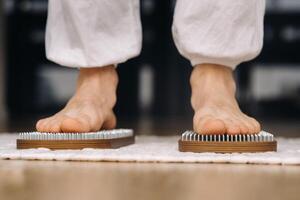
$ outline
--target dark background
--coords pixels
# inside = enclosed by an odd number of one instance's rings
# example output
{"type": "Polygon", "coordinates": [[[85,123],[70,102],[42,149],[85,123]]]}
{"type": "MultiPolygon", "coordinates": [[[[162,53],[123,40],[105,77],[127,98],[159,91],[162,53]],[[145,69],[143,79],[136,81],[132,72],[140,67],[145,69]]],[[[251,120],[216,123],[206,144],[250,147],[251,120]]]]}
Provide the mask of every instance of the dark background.
{"type": "MultiPolygon", "coordinates": [[[[190,104],[189,76],[192,69],[188,61],[181,57],[175,47],[172,39],[171,30],[172,19],[175,1],[167,0],[141,0],[141,16],[143,27],[143,47],[141,55],[119,66],[120,84],[118,90],[118,102],[115,110],[119,118],[119,126],[144,127],[139,130],[154,130],[150,127],[155,127],[168,132],[168,128],[173,127],[177,130],[190,128],[193,114],[190,104]]],[[[44,38],[47,10],[47,0],[5,0],[1,5],[3,49],[2,94],[4,100],[2,112],[6,112],[4,130],[19,131],[26,129],[34,129],[34,121],[40,117],[52,114],[60,109],[71,95],[74,88],[77,70],[61,67],[46,60],[44,46],[44,38]]],[[[300,103],[300,2],[296,0],[269,0],[267,4],[267,9],[265,17],[265,31],[264,46],[261,54],[253,61],[241,64],[235,72],[238,85],[237,95],[242,109],[247,113],[258,118],[267,127],[272,128],[274,124],[298,127],[293,131],[298,134],[300,103]]]]}

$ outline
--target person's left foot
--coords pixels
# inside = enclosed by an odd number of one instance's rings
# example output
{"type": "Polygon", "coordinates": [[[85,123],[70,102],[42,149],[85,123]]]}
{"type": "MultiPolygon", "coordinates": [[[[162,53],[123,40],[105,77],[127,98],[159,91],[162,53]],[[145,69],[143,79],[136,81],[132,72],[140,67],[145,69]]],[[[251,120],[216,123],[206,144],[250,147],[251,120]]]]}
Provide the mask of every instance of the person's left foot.
{"type": "Polygon", "coordinates": [[[223,66],[210,64],[202,64],[194,67],[190,80],[192,91],[191,103],[195,112],[193,121],[194,131],[200,134],[256,134],[261,130],[260,125],[255,119],[244,114],[239,107],[235,97],[235,84],[231,68],[223,66]]]}

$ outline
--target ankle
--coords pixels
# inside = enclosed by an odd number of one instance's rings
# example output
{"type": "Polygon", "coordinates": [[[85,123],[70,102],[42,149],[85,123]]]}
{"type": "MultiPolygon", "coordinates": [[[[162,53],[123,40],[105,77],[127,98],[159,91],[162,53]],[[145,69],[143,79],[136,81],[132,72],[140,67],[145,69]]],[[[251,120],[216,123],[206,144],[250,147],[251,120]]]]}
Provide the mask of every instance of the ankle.
{"type": "Polygon", "coordinates": [[[224,66],[211,64],[200,64],[202,65],[195,66],[192,73],[190,77],[190,82],[192,91],[191,102],[193,109],[197,108],[207,104],[217,104],[224,101],[235,102],[235,95],[236,87],[234,79],[232,70],[229,68],[224,66]]]}
{"type": "Polygon", "coordinates": [[[220,65],[214,64],[201,64],[195,66],[190,77],[190,82],[191,86],[200,87],[202,88],[206,86],[212,89],[213,86],[220,87],[226,87],[223,89],[229,89],[235,92],[236,88],[236,87],[233,75],[233,70],[228,67],[220,65]]]}
{"type": "Polygon", "coordinates": [[[110,66],[101,67],[91,68],[82,68],[80,69],[78,78],[77,85],[79,86],[86,83],[87,84],[89,85],[94,84],[95,86],[108,85],[114,86],[116,87],[118,83],[118,76],[116,70],[114,66],[110,65],[110,66]]]}
{"type": "Polygon", "coordinates": [[[95,100],[102,104],[110,104],[112,107],[116,101],[116,93],[118,81],[118,76],[116,70],[114,66],[105,66],[107,67],[91,68],[81,68],[79,74],[77,82],[77,86],[75,96],[74,94],[73,99],[83,101],[87,99],[88,101],[95,100]]]}

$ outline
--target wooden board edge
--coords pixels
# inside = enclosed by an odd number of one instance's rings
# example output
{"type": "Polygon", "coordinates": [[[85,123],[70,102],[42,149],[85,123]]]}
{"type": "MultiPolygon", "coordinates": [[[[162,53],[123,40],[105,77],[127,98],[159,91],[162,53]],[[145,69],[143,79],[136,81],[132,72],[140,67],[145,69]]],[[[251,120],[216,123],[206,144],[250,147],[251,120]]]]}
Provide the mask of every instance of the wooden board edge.
{"type": "Polygon", "coordinates": [[[263,142],[208,142],[186,141],[182,141],[181,138],[178,142],[178,150],[181,152],[193,152],[198,153],[205,152],[226,153],[249,153],[264,152],[268,152],[272,151],[275,152],[277,151],[277,141],[263,142]]]}
{"type": "Polygon", "coordinates": [[[92,148],[103,149],[112,149],[121,147],[129,145],[135,143],[135,136],[129,136],[131,137],[117,138],[110,139],[92,140],[27,140],[17,139],[16,142],[16,148],[19,149],[42,148],[47,148],[53,150],[74,149],[92,148]]]}

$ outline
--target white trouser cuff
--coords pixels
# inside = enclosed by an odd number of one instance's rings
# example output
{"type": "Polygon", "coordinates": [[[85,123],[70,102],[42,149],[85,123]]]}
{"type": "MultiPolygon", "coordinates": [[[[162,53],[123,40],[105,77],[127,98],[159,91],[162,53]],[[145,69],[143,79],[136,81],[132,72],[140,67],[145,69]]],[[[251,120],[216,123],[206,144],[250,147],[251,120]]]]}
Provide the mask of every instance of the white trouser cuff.
{"type": "Polygon", "coordinates": [[[139,54],[141,50],[142,38],[142,33],[139,9],[139,0],[128,0],[124,1],[116,0],[49,0],[48,13],[46,32],[46,55],[48,59],[63,66],[74,67],[98,67],[121,63],[139,54]]]}
{"type": "Polygon", "coordinates": [[[200,64],[206,63],[223,65],[235,69],[237,65],[243,62],[248,61],[256,57],[261,52],[263,41],[263,24],[265,5],[265,0],[220,0],[177,0],[173,22],[172,31],[175,44],[181,55],[188,59],[193,66],[200,64]]]}

